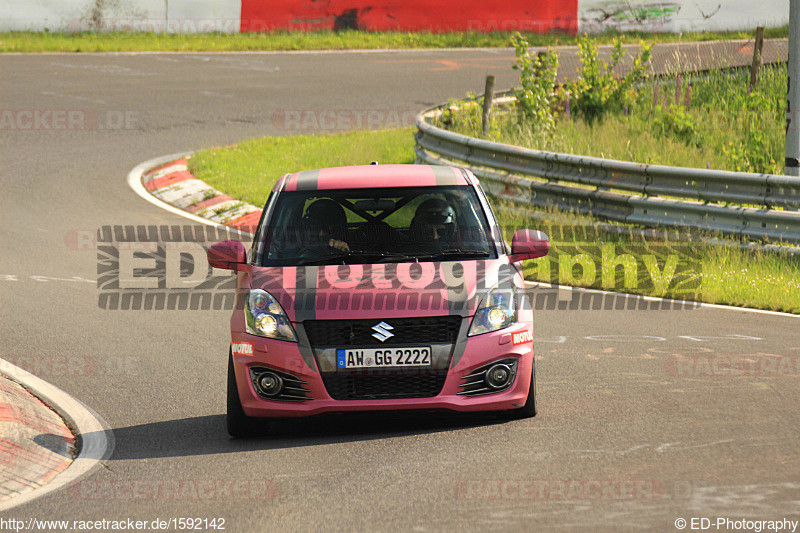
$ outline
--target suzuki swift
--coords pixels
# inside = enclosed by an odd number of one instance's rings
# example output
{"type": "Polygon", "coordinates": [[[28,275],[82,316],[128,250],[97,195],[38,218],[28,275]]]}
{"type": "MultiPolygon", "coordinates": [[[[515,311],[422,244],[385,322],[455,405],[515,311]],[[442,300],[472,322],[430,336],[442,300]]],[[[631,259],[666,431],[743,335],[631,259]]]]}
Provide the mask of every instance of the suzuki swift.
{"type": "Polygon", "coordinates": [[[478,180],[469,170],[440,166],[406,165],[367,165],[305,171],[286,175],[277,181],[266,203],[249,256],[241,242],[227,241],[212,245],[207,251],[210,266],[237,271],[237,305],[232,313],[227,392],[227,430],[234,437],[250,435],[254,419],[308,416],[331,412],[405,410],[496,411],[518,418],[536,415],[532,306],[525,294],[520,262],[548,254],[549,238],[537,230],[518,230],[508,246],[478,180]]]}

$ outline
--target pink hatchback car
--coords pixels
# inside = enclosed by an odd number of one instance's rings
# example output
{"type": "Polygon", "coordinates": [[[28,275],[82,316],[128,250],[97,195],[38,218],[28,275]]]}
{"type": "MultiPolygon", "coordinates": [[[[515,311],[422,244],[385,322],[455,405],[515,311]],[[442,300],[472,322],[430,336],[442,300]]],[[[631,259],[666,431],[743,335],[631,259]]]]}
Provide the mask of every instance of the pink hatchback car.
{"type": "Polygon", "coordinates": [[[208,261],[214,267],[238,271],[238,302],[231,319],[231,345],[228,370],[227,427],[233,437],[250,435],[254,418],[297,417],[331,412],[430,409],[461,411],[501,411],[512,417],[530,417],[536,415],[532,308],[525,293],[519,262],[548,254],[550,243],[546,234],[532,230],[517,230],[509,248],[477,179],[466,169],[416,165],[368,165],[304,171],[283,176],[275,185],[263,211],[249,259],[241,242],[225,241],[208,248],[208,261]]]}

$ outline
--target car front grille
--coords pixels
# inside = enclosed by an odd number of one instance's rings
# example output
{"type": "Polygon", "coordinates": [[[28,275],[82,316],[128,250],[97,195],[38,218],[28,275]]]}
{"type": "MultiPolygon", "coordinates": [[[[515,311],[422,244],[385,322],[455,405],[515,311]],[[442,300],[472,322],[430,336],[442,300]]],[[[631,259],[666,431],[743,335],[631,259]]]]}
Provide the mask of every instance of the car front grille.
{"type": "Polygon", "coordinates": [[[422,370],[411,375],[399,375],[383,374],[379,375],[339,374],[322,374],[322,378],[329,395],[336,400],[396,399],[407,398],[425,398],[437,396],[443,388],[447,375],[447,370],[422,370]]]}
{"type": "Polygon", "coordinates": [[[393,336],[386,340],[386,345],[423,345],[435,343],[454,343],[457,338],[462,319],[458,316],[443,316],[436,317],[354,320],[309,320],[302,322],[312,347],[333,347],[342,348],[354,346],[382,345],[380,341],[372,336],[376,332],[372,328],[383,321],[391,326],[393,336]]]}

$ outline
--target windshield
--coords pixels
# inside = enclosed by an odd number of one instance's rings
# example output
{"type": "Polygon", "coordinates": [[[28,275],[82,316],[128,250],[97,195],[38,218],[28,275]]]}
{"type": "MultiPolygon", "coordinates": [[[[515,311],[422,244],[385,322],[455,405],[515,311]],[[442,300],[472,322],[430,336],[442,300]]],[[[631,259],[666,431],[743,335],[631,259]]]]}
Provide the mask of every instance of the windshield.
{"type": "Polygon", "coordinates": [[[485,258],[496,258],[486,218],[473,188],[468,186],[422,187],[282,192],[279,196],[267,227],[263,229],[258,264],[265,266],[290,266],[422,261],[443,261],[485,258]]]}

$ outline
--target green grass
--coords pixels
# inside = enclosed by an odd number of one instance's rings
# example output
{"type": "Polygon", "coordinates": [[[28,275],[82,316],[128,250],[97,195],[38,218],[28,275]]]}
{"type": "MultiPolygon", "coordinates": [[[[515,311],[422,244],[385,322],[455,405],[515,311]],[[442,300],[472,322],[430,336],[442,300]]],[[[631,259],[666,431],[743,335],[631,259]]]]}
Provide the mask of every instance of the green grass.
{"type": "MultiPolygon", "coordinates": [[[[279,51],[302,50],[377,49],[492,47],[508,47],[511,33],[505,32],[442,32],[367,32],[349,30],[345,31],[292,32],[286,31],[238,34],[216,33],[203,34],[115,33],[80,32],[76,33],[58,32],[0,32],[0,52],[22,52],[26,53],[49,52],[192,51],[202,52],[221,51],[279,51]]],[[[753,38],[753,31],[745,32],[696,32],[677,34],[626,33],[626,38],[635,43],[640,39],[652,42],[703,41],[753,38]]],[[[556,33],[552,34],[524,34],[532,46],[576,45],[577,36],[556,33]]],[[[788,37],[788,27],[766,29],[766,38],[788,37]]],[[[607,43],[620,33],[610,32],[593,37],[598,43],[607,43]]]]}
{"type": "Polygon", "coordinates": [[[704,293],[710,302],[769,309],[777,309],[800,314],[800,257],[794,256],[790,261],[772,254],[741,249],[729,250],[709,249],[706,254],[706,262],[708,266],[703,273],[704,277],[703,281],[704,293]],[[782,303],[776,306],[776,302],[782,303]]]}
{"type": "MultiPolygon", "coordinates": [[[[758,87],[748,95],[749,71],[744,69],[714,71],[692,81],[689,106],[685,109],[687,75],[682,76],[679,103],[675,104],[678,80],[674,77],[660,80],[657,94],[654,84],[645,85],[628,114],[613,115],[593,125],[560,114],[555,133],[550,139],[532,135],[525,124],[520,125],[515,114],[497,114],[488,139],[536,149],[652,164],[775,174],[783,174],[785,114],[785,98],[788,74],[785,63],[762,66],[758,87]],[[666,97],[669,103],[666,109],[662,106],[666,97]],[[660,104],[654,107],[656,95],[660,104]]],[[[470,136],[480,136],[481,117],[479,104],[470,104],[461,112],[457,113],[455,127],[448,128],[470,136]]]]}
{"type": "Polygon", "coordinates": [[[319,168],[360,164],[368,164],[372,161],[383,163],[413,163],[413,127],[400,129],[377,131],[353,131],[345,133],[318,135],[305,135],[252,139],[229,147],[200,151],[191,158],[189,168],[196,177],[231,196],[258,206],[263,206],[274,183],[285,173],[319,168]]]}
{"type": "MultiPolygon", "coordinates": [[[[385,164],[413,162],[413,128],[395,130],[361,131],[324,135],[305,135],[253,139],[233,146],[199,152],[189,160],[189,168],[199,179],[228,194],[256,205],[263,205],[276,180],[288,172],[332,166],[364,164],[376,159],[385,164]]],[[[690,243],[692,256],[699,267],[700,289],[689,294],[671,289],[657,296],[687,298],[705,302],[790,312],[800,314],[800,257],[787,254],[758,252],[698,242],[690,243]]],[[[589,228],[595,252],[598,244],[607,243],[630,247],[643,253],[661,253],[673,245],[657,240],[649,241],[593,230],[596,224],[591,218],[550,210],[538,210],[535,217],[495,201],[494,205],[508,241],[514,230],[527,227],[550,231],[554,237],[552,258],[575,253],[575,241],[585,242],[587,237],[578,230],[589,228]],[[575,233],[557,238],[553,228],[568,228],[575,233]]],[[[526,264],[526,278],[549,282],[563,280],[541,275],[534,261],[526,264]]],[[[612,289],[637,294],[654,295],[652,289],[626,289],[620,280],[612,289]]],[[[595,283],[581,284],[604,289],[599,279],[595,283]]]]}

